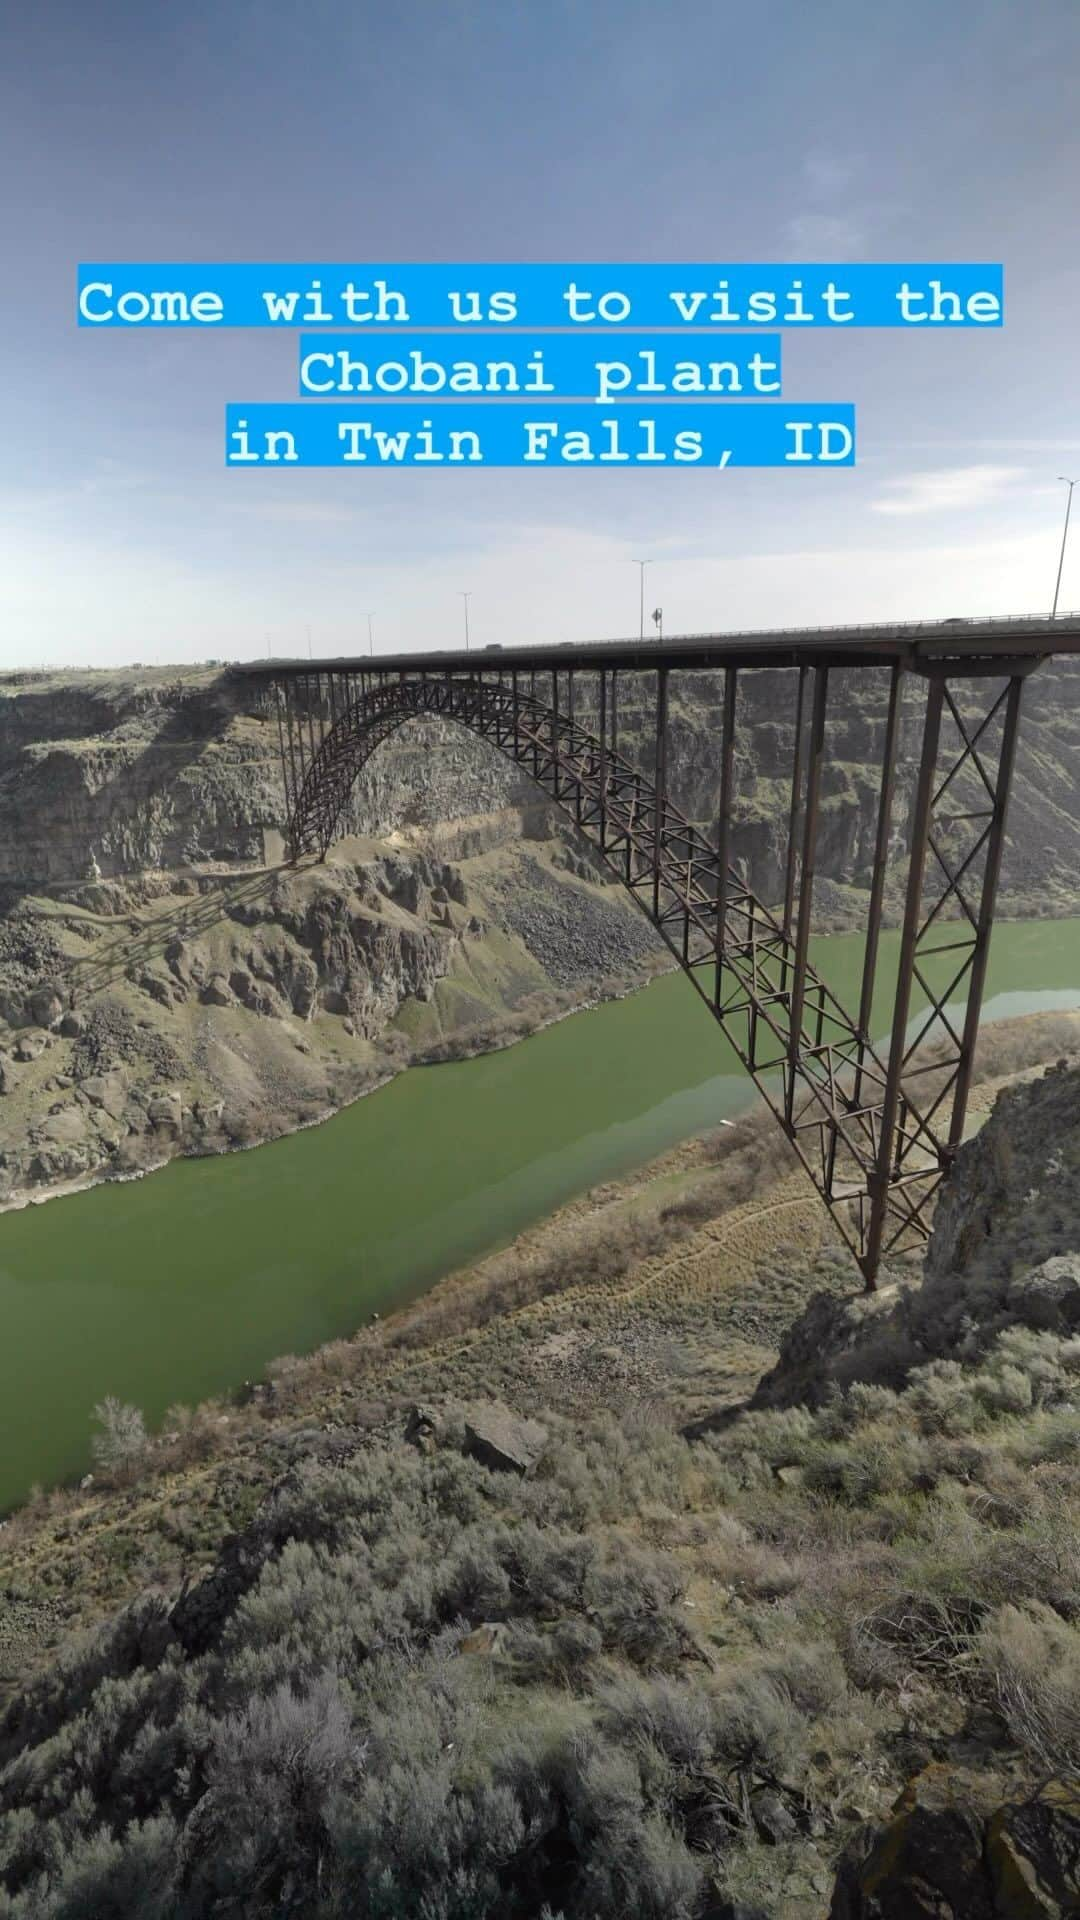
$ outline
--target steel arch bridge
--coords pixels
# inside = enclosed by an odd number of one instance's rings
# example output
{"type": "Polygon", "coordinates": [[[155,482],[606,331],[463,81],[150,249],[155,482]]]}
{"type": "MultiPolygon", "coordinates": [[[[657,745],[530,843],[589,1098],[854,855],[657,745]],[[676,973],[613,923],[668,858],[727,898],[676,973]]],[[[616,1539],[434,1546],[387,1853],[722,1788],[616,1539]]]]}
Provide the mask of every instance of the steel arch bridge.
{"type": "Polygon", "coordinates": [[[314,662],[269,662],[233,670],[261,681],[277,721],[292,856],[327,855],[356,777],[382,742],[409,719],[435,714],[467,726],[527,772],[641,906],[713,1015],[797,1153],[872,1288],[883,1257],[917,1248],[927,1236],[933,1199],[963,1134],[1004,837],[1024,678],[1051,653],[1080,651],[1080,616],[1055,621],[946,622],[941,625],[695,637],[653,645],[626,643],[314,662]],[[831,671],[852,666],[885,676],[887,693],[866,936],[857,1012],[849,1012],[808,960],[831,671]],[[730,862],[739,672],[797,668],[782,905],[764,903],[730,862]],[[722,672],[717,815],[711,830],[684,817],[667,792],[669,679],[704,668],[722,672]],[[902,879],[904,903],[899,963],[887,1039],[876,1045],[871,1029],[886,876],[902,879]],[[628,675],[648,677],[655,690],[651,763],[646,773],[619,749],[619,690],[628,675]],[[898,861],[893,816],[902,705],[912,684],[922,728],[905,851],[898,861]],[[916,989],[927,1002],[913,1036],[910,1017],[916,989]],[[937,1043],[930,1059],[918,1050],[931,1033],[937,1043]]]}

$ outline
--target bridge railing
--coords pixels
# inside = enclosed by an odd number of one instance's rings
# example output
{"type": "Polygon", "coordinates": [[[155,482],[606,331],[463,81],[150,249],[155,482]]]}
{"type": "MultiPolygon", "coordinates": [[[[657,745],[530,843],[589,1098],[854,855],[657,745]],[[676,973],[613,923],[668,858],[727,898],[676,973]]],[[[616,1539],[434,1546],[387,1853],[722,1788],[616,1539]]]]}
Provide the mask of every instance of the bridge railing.
{"type": "MultiPolygon", "coordinates": [[[[752,640],[775,636],[779,638],[848,634],[913,635],[928,634],[939,635],[948,629],[1013,629],[1023,634],[1080,623],[1080,611],[1061,611],[1055,616],[1039,613],[956,617],[903,621],[830,623],[681,632],[667,634],[662,641],[645,638],[640,644],[659,651],[668,644],[691,642],[752,640]]],[[[557,646],[626,646],[635,644],[633,637],[623,635],[584,640],[546,643],[557,646]]],[[[516,650],[512,643],[497,650],[510,652],[516,650]]],[[[476,649],[483,653],[493,649],[476,649]]]]}

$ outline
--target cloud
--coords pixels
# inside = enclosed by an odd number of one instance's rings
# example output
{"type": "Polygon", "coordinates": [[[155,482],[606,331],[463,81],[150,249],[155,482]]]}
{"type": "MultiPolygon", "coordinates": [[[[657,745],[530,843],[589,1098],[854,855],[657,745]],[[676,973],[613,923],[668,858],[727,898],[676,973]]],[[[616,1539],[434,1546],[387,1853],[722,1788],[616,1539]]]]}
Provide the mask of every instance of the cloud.
{"type": "Polygon", "coordinates": [[[865,232],[862,224],[853,217],[810,211],[794,216],[787,224],[785,231],[785,246],[790,259],[798,261],[839,261],[858,256],[865,248],[865,232]]]}
{"type": "Polygon", "coordinates": [[[909,452],[913,449],[940,452],[947,449],[963,447],[966,451],[1055,453],[1075,454],[1080,452],[1080,438],[1063,439],[1006,437],[973,439],[969,437],[962,440],[951,440],[939,438],[922,440],[904,439],[903,450],[909,452]]]}
{"type": "Polygon", "coordinates": [[[136,493],[144,496],[154,485],[153,477],[146,472],[108,457],[99,456],[87,471],[77,475],[68,486],[43,488],[26,487],[0,489],[0,512],[5,519],[24,516],[36,520],[45,514],[84,507],[89,497],[104,499],[136,493]]]}
{"type": "Polygon", "coordinates": [[[364,517],[361,507],[324,501],[293,499],[233,499],[226,503],[226,511],[266,521],[299,525],[356,523],[364,517]]]}
{"type": "Polygon", "coordinates": [[[815,148],[805,156],[801,168],[799,197],[810,204],[787,220],[783,233],[786,257],[793,260],[828,261],[855,258],[865,251],[866,235],[864,218],[853,206],[838,204],[845,195],[850,203],[850,191],[858,168],[851,157],[815,148]]]}
{"type": "Polygon", "coordinates": [[[855,166],[852,159],[821,150],[814,150],[807,154],[802,164],[802,180],[807,193],[813,198],[826,198],[847,188],[854,176],[855,166]]]}
{"type": "Polygon", "coordinates": [[[947,468],[910,474],[889,483],[887,492],[870,503],[875,512],[892,515],[912,515],[966,510],[993,504],[1007,494],[1015,482],[1024,476],[1025,470],[1019,467],[989,464],[978,464],[964,467],[947,468]]]}

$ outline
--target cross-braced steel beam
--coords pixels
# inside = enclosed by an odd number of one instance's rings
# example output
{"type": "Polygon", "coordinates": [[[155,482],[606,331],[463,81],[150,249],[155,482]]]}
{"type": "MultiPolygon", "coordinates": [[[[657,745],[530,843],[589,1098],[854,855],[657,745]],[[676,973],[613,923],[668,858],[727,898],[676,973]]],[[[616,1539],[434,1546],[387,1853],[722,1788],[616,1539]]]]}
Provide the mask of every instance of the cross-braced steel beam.
{"type": "Polygon", "coordinates": [[[886,1080],[877,1127],[877,1158],[870,1184],[866,1242],[870,1260],[914,1246],[927,1233],[930,1204],[964,1133],[1017,738],[1023,680],[1031,664],[1018,662],[1007,677],[958,678],[946,668],[929,669],[918,778],[912,812],[904,914],[886,1080]],[[926,1002],[913,1024],[911,1009],[915,988],[926,1002]]]}
{"type": "Polygon", "coordinates": [[[982,669],[950,662],[891,667],[859,1008],[853,1018],[809,962],[814,883],[828,757],[829,663],[803,664],[798,675],[782,903],[775,910],[756,896],[731,858],[739,682],[736,664],[724,667],[715,836],[689,821],[668,793],[669,667],[663,660],[640,669],[656,678],[651,779],[619,750],[617,674],[600,663],[591,674],[550,667],[539,690],[535,671],[457,663],[443,670],[285,669],[273,684],[293,853],[327,854],[356,777],[371,755],[405,720],[440,715],[470,727],[528,772],[637,900],[715,1017],[797,1153],[871,1286],[883,1257],[913,1249],[926,1238],[932,1200],[963,1131],[1002,849],[1023,677],[1033,660],[996,661],[982,669]],[[872,1031],[880,935],[892,868],[905,868],[903,922],[889,1036],[880,1047],[872,1031]],[[926,686],[918,773],[904,847],[893,820],[904,692],[911,681],[926,686]],[[912,1028],[915,1000],[926,1004],[912,1028]]]}

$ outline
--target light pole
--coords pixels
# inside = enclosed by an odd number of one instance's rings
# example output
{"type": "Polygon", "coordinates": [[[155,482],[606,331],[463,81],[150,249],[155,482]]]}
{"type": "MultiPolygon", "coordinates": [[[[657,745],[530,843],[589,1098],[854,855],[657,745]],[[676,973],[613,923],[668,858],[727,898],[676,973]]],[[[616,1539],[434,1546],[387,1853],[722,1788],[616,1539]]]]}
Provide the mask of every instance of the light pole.
{"type": "Polygon", "coordinates": [[[1075,480],[1066,476],[1058,476],[1059,481],[1067,485],[1068,491],[1061,547],[1051,618],[1056,618],[1057,607],[1068,532],[1072,496],[1075,480]]]}
{"type": "Polygon", "coordinates": [[[645,569],[651,562],[647,559],[640,559],[634,558],[628,563],[638,565],[640,572],[639,577],[640,583],[639,606],[639,640],[644,641],[644,591],[645,569]]]}
{"type": "Polygon", "coordinates": [[[465,644],[466,651],[468,651],[470,642],[469,635],[469,602],[471,595],[471,590],[461,592],[460,596],[463,600],[464,606],[465,644]]]}
{"type": "Polygon", "coordinates": [[[374,650],[373,637],[373,621],[374,617],[373,613],[369,611],[367,615],[369,647],[369,655],[373,655],[374,650]]]}

